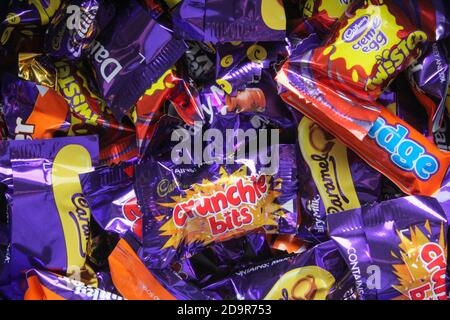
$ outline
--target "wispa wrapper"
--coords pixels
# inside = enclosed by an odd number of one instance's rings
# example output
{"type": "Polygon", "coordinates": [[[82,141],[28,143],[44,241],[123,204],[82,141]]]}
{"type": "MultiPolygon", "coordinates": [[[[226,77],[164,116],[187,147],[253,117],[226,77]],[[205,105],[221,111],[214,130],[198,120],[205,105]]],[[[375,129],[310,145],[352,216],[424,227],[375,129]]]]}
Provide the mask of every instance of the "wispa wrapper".
{"type": "Polygon", "coordinates": [[[381,194],[381,174],[373,169],[349,149],[341,142],[305,116],[298,116],[299,120],[298,129],[298,144],[300,153],[299,160],[299,172],[300,188],[299,192],[302,202],[302,218],[299,227],[299,237],[303,240],[317,242],[329,239],[326,220],[329,215],[339,212],[357,208],[377,201],[381,194]]]}
{"type": "Polygon", "coordinates": [[[418,197],[410,196],[383,202],[374,206],[337,213],[328,218],[331,237],[338,246],[355,278],[361,298],[366,299],[392,300],[405,299],[410,300],[447,299],[446,288],[447,244],[447,221],[446,212],[436,199],[429,197],[418,197]]]}
{"type": "Polygon", "coordinates": [[[436,133],[442,126],[443,119],[445,116],[445,103],[449,84],[450,72],[448,63],[449,57],[446,49],[443,43],[434,42],[419,60],[408,69],[411,84],[414,93],[417,99],[426,110],[428,117],[428,126],[429,132],[436,133]]]}
{"type": "Polygon", "coordinates": [[[47,271],[40,271],[33,269],[27,272],[27,278],[28,288],[24,297],[25,300],[125,300],[120,295],[87,285],[82,282],[47,271]]]}
{"type": "MultiPolygon", "coordinates": [[[[170,160],[171,145],[167,145],[168,135],[165,141],[169,154],[152,158],[136,167],[136,179],[135,188],[139,205],[144,213],[143,227],[144,243],[144,258],[149,268],[164,268],[175,260],[197,252],[209,244],[223,241],[244,235],[253,230],[264,227],[271,232],[294,233],[297,222],[297,189],[295,151],[292,145],[276,145],[271,148],[279,148],[279,156],[280,162],[278,168],[272,168],[270,172],[262,171],[262,167],[256,158],[238,158],[235,164],[176,164],[170,160]]],[[[268,150],[258,150],[263,153],[268,150]]]]}
{"type": "Polygon", "coordinates": [[[320,244],[300,254],[295,254],[282,258],[269,260],[263,263],[253,265],[236,271],[229,278],[203,288],[204,292],[215,299],[238,300],[301,300],[352,299],[355,293],[355,285],[350,272],[339,252],[338,248],[331,240],[320,244]]]}
{"type": "Polygon", "coordinates": [[[192,40],[217,43],[218,42],[226,42],[241,41],[245,42],[264,41],[272,41],[283,40],[285,36],[286,22],[285,12],[282,3],[276,0],[257,0],[253,1],[237,0],[206,0],[202,1],[184,0],[174,8],[171,14],[175,33],[177,37],[188,40],[192,40]]]}
{"type": "Polygon", "coordinates": [[[51,56],[60,59],[77,60],[85,54],[99,33],[110,21],[114,16],[116,7],[104,0],[76,0],[69,2],[63,2],[51,22],[46,32],[45,43],[45,52],[51,56]]]}
{"type": "Polygon", "coordinates": [[[101,167],[92,172],[80,175],[80,179],[84,195],[89,205],[93,217],[104,230],[117,233],[122,236],[129,232],[133,233],[140,239],[142,239],[142,214],[137,203],[136,195],[134,190],[133,179],[134,170],[133,163],[124,163],[113,167],[101,167]]]}
{"type": "Polygon", "coordinates": [[[119,122],[144,92],[154,82],[176,62],[186,50],[187,46],[184,41],[174,39],[171,33],[157,22],[137,1],[133,0],[124,9],[117,13],[111,22],[96,39],[89,53],[89,58],[94,70],[98,86],[103,97],[119,122]]]}
{"type": "Polygon", "coordinates": [[[29,268],[58,270],[62,272],[70,272],[77,268],[84,269],[85,265],[87,246],[90,236],[89,223],[91,212],[83,195],[78,175],[91,171],[98,162],[98,140],[96,136],[61,138],[44,140],[24,141],[11,141],[9,146],[13,176],[14,203],[12,208],[11,223],[11,271],[13,279],[20,280],[29,268]]]}

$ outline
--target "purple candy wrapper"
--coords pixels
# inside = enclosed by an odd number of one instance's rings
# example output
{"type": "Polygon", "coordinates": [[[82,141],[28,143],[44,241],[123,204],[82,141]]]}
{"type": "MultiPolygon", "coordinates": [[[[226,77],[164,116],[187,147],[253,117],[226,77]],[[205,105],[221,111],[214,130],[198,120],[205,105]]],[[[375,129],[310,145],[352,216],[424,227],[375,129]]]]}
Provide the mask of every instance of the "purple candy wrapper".
{"type": "Polygon", "coordinates": [[[295,231],[297,220],[297,209],[295,189],[295,162],[293,146],[283,145],[281,151],[283,160],[280,164],[280,170],[274,175],[263,175],[253,164],[248,167],[236,164],[223,166],[215,165],[188,166],[176,165],[169,161],[151,161],[138,165],[136,169],[136,190],[139,205],[144,213],[144,256],[147,266],[153,268],[164,268],[175,259],[193,254],[211,243],[223,241],[246,234],[250,231],[263,227],[273,232],[290,233],[295,231]],[[204,199],[205,207],[195,200],[200,196],[204,199]],[[206,217],[194,212],[206,210],[206,217]],[[218,202],[218,197],[222,197],[222,206],[218,202]],[[196,203],[197,207],[188,209],[196,203]],[[227,199],[224,207],[223,199],[227,199]],[[286,184],[282,183],[286,178],[286,184]]]}
{"type": "MultiPolygon", "coordinates": [[[[206,86],[200,92],[199,99],[204,121],[208,125],[214,127],[234,128],[240,127],[244,129],[249,128],[259,129],[272,128],[284,129],[293,127],[293,119],[288,107],[277,93],[277,85],[270,70],[259,70],[261,73],[258,79],[253,79],[253,83],[248,83],[243,86],[243,78],[238,74],[229,79],[232,83],[224,79],[217,80],[215,84],[210,84],[206,86]],[[240,89],[232,87],[232,84],[239,84],[240,89]]],[[[291,138],[289,143],[294,143],[293,136],[291,138]]]]}
{"type": "Polygon", "coordinates": [[[9,156],[9,143],[5,141],[0,141],[0,175],[1,193],[0,220],[0,297],[4,296],[8,297],[10,293],[9,287],[10,281],[10,253],[11,236],[10,232],[11,228],[10,218],[11,220],[12,196],[12,171],[9,156]]]}
{"type": "Polygon", "coordinates": [[[25,300],[123,300],[123,297],[117,294],[98,288],[87,285],[80,281],[45,271],[40,271],[33,269],[27,272],[28,289],[25,295],[25,300]]]}
{"type": "Polygon", "coordinates": [[[219,281],[228,276],[232,271],[253,263],[259,263],[274,257],[271,247],[264,230],[260,229],[245,236],[223,242],[212,244],[197,254],[188,259],[186,259],[172,265],[172,269],[183,279],[200,287],[219,281]]]}
{"type": "MultiPolygon", "coordinates": [[[[198,159],[198,148],[202,148],[202,136],[211,127],[180,128],[180,123],[162,122],[152,141],[149,149],[158,151],[136,167],[136,177],[135,188],[139,204],[144,214],[143,228],[144,242],[144,258],[149,268],[163,268],[171,264],[176,258],[185,257],[201,250],[207,245],[243,236],[253,230],[264,227],[270,232],[295,233],[297,222],[297,171],[294,145],[280,144],[273,136],[270,144],[255,152],[246,152],[246,139],[235,142],[236,135],[241,126],[239,115],[235,115],[229,119],[218,120],[212,128],[215,133],[228,132],[226,139],[228,147],[215,148],[209,159],[198,159]],[[262,154],[279,156],[279,163],[262,163],[261,158],[262,154]],[[182,141],[183,149],[174,141],[182,141]]],[[[203,142],[203,150],[212,151],[210,143],[203,142]]]]}
{"type": "Polygon", "coordinates": [[[133,184],[133,177],[134,169],[132,163],[123,163],[113,167],[103,167],[99,168],[93,172],[80,175],[80,179],[84,195],[91,209],[91,213],[94,218],[104,230],[124,235],[129,231],[136,235],[138,239],[142,239],[142,214],[137,204],[136,196],[133,184]]]}
{"type": "Polygon", "coordinates": [[[44,140],[24,141],[10,141],[10,150],[14,187],[14,203],[12,212],[11,231],[11,272],[14,280],[20,279],[24,276],[24,272],[31,268],[57,270],[70,273],[85,268],[87,245],[90,238],[89,222],[90,218],[90,211],[82,192],[78,175],[92,170],[97,165],[99,154],[97,136],[61,138],[44,140]]]}
{"type": "Polygon", "coordinates": [[[89,53],[90,60],[95,72],[97,82],[104,99],[119,122],[123,117],[150,86],[180,58],[188,47],[182,40],[175,40],[170,32],[156,22],[151,16],[136,0],[132,0],[123,10],[119,10],[115,17],[94,42],[89,53]]]}
{"type": "Polygon", "coordinates": [[[299,172],[300,188],[299,192],[302,204],[302,216],[298,236],[303,240],[313,242],[325,241],[329,239],[326,221],[328,216],[337,212],[353,209],[375,202],[379,199],[381,192],[381,174],[373,169],[368,165],[341,142],[308,118],[293,110],[299,121],[298,129],[299,159],[299,172]]]}
{"type": "Polygon", "coordinates": [[[4,6],[7,8],[0,7],[3,10],[0,14],[1,21],[0,22],[0,27],[11,25],[47,25],[51,20],[60,6],[62,1],[60,0],[45,0],[23,1],[10,1],[6,0],[4,6]]]}
{"type": "Polygon", "coordinates": [[[269,260],[263,263],[253,265],[236,271],[229,277],[221,281],[203,288],[204,292],[215,299],[240,300],[314,300],[337,299],[355,299],[354,283],[351,274],[339,252],[336,245],[331,241],[320,244],[302,253],[276,259],[269,260]]]}
{"type": "Polygon", "coordinates": [[[445,116],[445,104],[450,78],[450,71],[448,63],[449,59],[446,48],[443,43],[436,42],[431,44],[429,48],[421,58],[412,66],[408,69],[409,73],[411,86],[416,97],[426,110],[429,118],[429,130],[434,133],[438,131],[442,126],[443,117],[445,116]]]}
{"type": "Polygon", "coordinates": [[[92,44],[95,38],[106,25],[114,15],[115,7],[106,1],[102,0],[76,0],[69,3],[63,3],[55,15],[46,33],[45,44],[45,52],[55,58],[63,58],[71,60],[79,59],[89,48],[92,44]]]}
{"type": "Polygon", "coordinates": [[[236,95],[236,92],[245,89],[247,84],[258,82],[262,75],[262,70],[270,67],[275,63],[288,55],[288,44],[283,41],[278,42],[238,43],[226,43],[216,45],[217,54],[216,57],[216,82],[221,85],[229,94],[236,95]],[[232,89],[230,93],[228,86],[232,89]]]}
{"type": "Polygon", "coordinates": [[[332,238],[338,246],[355,278],[361,299],[397,300],[402,299],[424,300],[429,299],[446,299],[447,233],[447,220],[444,210],[435,198],[410,196],[383,202],[374,206],[351,210],[330,215],[328,219],[330,234],[332,238]]]}
{"type": "Polygon", "coordinates": [[[247,42],[283,40],[285,36],[286,22],[285,12],[282,3],[276,0],[257,0],[253,1],[239,0],[203,0],[199,1],[191,0],[184,0],[172,11],[172,16],[175,34],[182,39],[209,42],[229,42],[240,41],[247,42]]]}
{"type": "Polygon", "coordinates": [[[188,41],[187,43],[189,47],[184,56],[184,61],[189,77],[193,79],[197,83],[202,83],[210,81],[213,81],[215,73],[215,66],[214,62],[216,59],[216,52],[215,48],[211,45],[199,42],[192,41],[188,41]]]}

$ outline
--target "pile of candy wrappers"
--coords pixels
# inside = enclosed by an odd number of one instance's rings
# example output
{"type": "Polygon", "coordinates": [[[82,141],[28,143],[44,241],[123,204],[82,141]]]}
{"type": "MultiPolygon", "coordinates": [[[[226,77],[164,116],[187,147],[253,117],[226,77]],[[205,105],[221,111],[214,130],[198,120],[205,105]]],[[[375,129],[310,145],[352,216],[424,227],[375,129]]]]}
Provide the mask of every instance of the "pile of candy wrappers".
{"type": "Polygon", "coordinates": [[[444,0],[0,0],[0,188],[0,299],[129,300],[133,299],[240,300],[350,300],[447,299],[450,280],[447,268],[448,220],[450,216],[450,90],[450,1],[444,0]]]}

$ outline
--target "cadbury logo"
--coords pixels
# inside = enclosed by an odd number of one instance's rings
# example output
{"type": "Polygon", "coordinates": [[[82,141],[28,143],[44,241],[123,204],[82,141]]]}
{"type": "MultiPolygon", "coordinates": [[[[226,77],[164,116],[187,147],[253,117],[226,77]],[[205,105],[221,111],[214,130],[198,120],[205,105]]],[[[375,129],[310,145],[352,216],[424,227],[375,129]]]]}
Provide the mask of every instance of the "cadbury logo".
{"type": "Polygon", "coordinates": [[[425,148],[414,140],[408,138],[409,130],[398,123],[395,127],[385,123],[387,121],[381,117],[379,117],[374,124],[368,133],[369,137],[375,140],[378,145],[389,153],[391,161],[397,166],[403,170],[413,172],[420,180],[428,180],[432,175],[438,171],[439,163],[437,159],[431,155],[425,152],[425,148]]]}
{"type": "Polygon", "coordinates": [[[79,252],[81,257],[85,257],[86,253],[83,247],[83,238],[86,243],[89,239],[90,232],[89,227],[89,219],[90,215],[88,203],[82,194],[78,193],[72,196],[71,200],[73,205],[74,205],[75,209],[74,211],[69,211],[68,214],[73,220],[77,230],[79,242],[79,252]]]}
{"type": "Polygon", "coordinates": [[[364,15],[352,23],[345,31],[342,36],[344,41],[347,42],[352,42],[356,40],[363,35],[366,30],[368,29],[370,20],[368,15],[364,15]]]}

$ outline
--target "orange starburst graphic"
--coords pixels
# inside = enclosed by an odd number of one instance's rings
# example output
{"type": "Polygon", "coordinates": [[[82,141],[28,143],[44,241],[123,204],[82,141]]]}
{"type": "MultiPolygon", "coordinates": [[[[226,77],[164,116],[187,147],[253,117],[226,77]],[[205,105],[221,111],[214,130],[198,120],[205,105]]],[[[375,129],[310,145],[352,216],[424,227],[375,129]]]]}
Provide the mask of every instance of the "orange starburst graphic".
{"type": "Polygon", "coordinates": [[[427,299],[438,299],[445,298],[445,277],[447,248],[444,236],[444,225],[441,223],[439,242],[437,243],[431,241],[431,228],[428,220],[424,226],[429,235],[421,231],[418,226],[410,229],[410,239],[397,229],[397,233],[401,241],[399,245],[400,250],[399,254],[391,253],[394,257],[403,261],[402,264],[393,265],[394,273],[397,277],[399,281],[399,285],[392,285],[401,295],[395,299],[405,300],[418,299],[422,300],[427,299]]]}
{"type": "Polygon", "coordinates": [[[201,183],[195,184],[182,195],[170,197],[175,202],[169,203],[158,203],[162,206],[172,208],[172,218],[160,227],[161,235],[170,237],[162,248],[178,247],[180,243],[191,244],[197,242],[206,245],[210,243],[223,241],[240,236],[250,231],[263,227],[271,227],[274,231],[278,225],[278,219],[285,215],[281,205],[275,202],[280,193],[281,179],[273,181],[273,177],[264,175],[256,176],[247,176],[247,168],[244,166],[229,175],[224,168],[220,168],[220,177],[214,181],[204,179],[201,183]]]}

